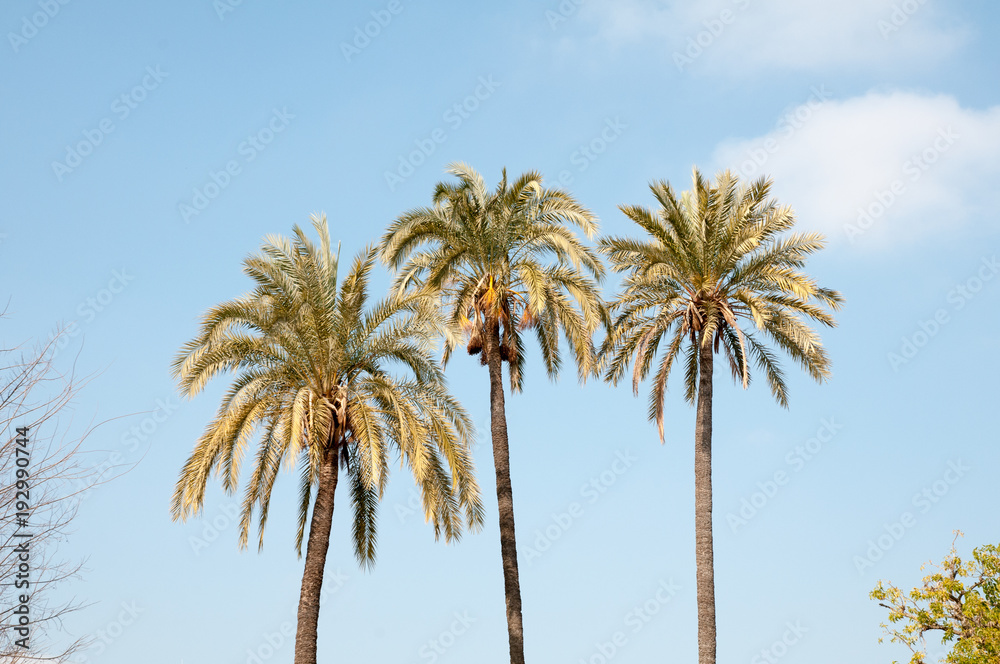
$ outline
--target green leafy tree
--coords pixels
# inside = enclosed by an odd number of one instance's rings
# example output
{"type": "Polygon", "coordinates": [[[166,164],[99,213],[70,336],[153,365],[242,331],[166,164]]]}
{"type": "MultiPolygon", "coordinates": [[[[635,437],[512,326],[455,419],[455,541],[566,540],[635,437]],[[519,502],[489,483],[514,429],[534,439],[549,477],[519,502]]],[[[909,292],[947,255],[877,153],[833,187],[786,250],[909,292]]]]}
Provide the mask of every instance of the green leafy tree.
{"type": "Polygon", "coordinates": [[[399,272],[399,290],[429,294],[448,309],[448,325],[444,341],[444,361],[461,342],[489,368],[491,425],[511,663],[524,663],[522,619],[502,368],[507,362],[511,391],[521,391],[525,359],[523,332],[534,331],[548,375],[555,378],[561,366],[560,336],[567,338],[582,381],[597,369],[592,333],[608,316],[596,287],[604,272],[599,256],[579,240],[574,227],[590,238],[597,232],[597,219],[564,190],[543,188],[541,174],[529,171],[509,183],[505,171],[495,191],[488,190],[481,175],[465,164],[452,164],[447,171],[458,178],[457,183],[438,183],[433,195],[433,206],[410,210],[392,223],[383,237],[381,247],[383,260],[399,272]]]}
{"type": "Polygon", "coordinates": [[[692,189],[677,197],[668,182],[654,182],[650,187],[660,209],[654,211],[638,206],[622,206],[620,210],[647,234],[643,240],[620,237],[604,238],[600,245],[615,271],[625,274],[621,292],[612,303],[613,327],[600,350],[606,379],[615,385],[626,376],[631,362],[634,393],[656,364],[649,399],[649,415],[656,423],[663,442],[663,406],[668,379],[675,362],[683,364],[685,399],[696,406],[695,449],[695,506],[699,664],[713,664],[716,660],[716,635],[712,517],[712,413],[714,354],[722,350],[735,380],[746,388],[751,381],[751,363],[761,370],[777,403],[787,407],[787,388],[784,376],[769,342],[792,357],[818,382],[830,376],[830,362],[817,334],[806,324],[809,319],[831,327],[836,323],[824,306],[837,310],[843,301],[839,293],[819,286],[800,270],[807,256],[823,247],[823,236],[813,233],[783,235],[795,222],[793,211],[768,198],[771,182],[762,179],[743,187],[729,171],[719,174],[713,186],[695,168],[692,189]]]}
{"type": "Polygon", "coordinates": [[[958,555],[953,543],[950,554],[938,565],[932,565],[938,571],[923,578],[922,585],[905,594],[898,587],[880,582],[869,596],[889,611],[888,623],[881,626],[891,642],[904,644],[913,653],[909,664],[927,664],[926,636],[927,632],[940,632],[942,644],[952,644],[952,649],[942,662],[949,664],[995,664],[1000,661],[1000,546],[987,545],[974,549],[972,559],[963,561],[958,555]]]}
{"type": "Polygon", "coordinates": [[[422,492],[423,507],[436,535],[451,541],[459,537],[465,524],[478,529],[484,516],[470,448],[474,433],[469,415],[447,391],[442,370],[433,358],[431,340],[440,327],[438,313],[416,298],[390,297],[367,309],[369,276],[377,257],[372,246],[360,252],[343,282],[338,282],[338,258],[332,253],[326,218],[312,218],[321,243],[317,247],[297,225],[292,239],[268,236],[260,254],[246,258],[243,271],[256,283],[252,292],[209,309],[197,336],[182,348],[172,368],[184,396],[193,397],[217,374],[234,373],[234,381],[180,474],[172,501],[173,518],[184,519],[202,511],[206,482],[215,469],[227,494],[237,491],[242,461],[256,434],[260,433],[242,503],[238,543],[245,548],[256,510],[261,547],[273,488],[282,466],[290,470],[300,465],[297,547],[300,557],[308,515],[312,506],[299,606],[294,663],[315,664],[320,596],[331,529],[335,493],[341,472],[345,472],[353,511],[353,544],[359,564],[368,568],[375,562],[377,508],[389,475],[388,451],[395,448],[408,466],[422,492]],[[392,375],[390,368],[401,369],[405,375],[392,375]]]}

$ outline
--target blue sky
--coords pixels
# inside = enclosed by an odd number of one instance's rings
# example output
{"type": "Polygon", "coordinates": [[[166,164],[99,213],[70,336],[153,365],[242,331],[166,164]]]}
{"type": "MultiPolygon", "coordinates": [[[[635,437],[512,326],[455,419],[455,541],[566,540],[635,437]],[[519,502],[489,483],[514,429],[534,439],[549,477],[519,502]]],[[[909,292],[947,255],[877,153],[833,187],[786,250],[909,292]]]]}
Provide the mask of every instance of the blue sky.
{"type": "MultiPolygon", "coordinates": [[[[191,403],[177,398],[168,365],[207,307],[248,289],[239,265],[267,233],[283,233],[324,211],[347,257],[374,240],[397,214],[427,202],[449,161],[468,161],[494,183],[502,172],[535,169],[563,184],[600,217],[602,233],[634,234],[618,204],[651,204],[650,179],[688,188],[692,166],[774,176],[776,197],[797,210],[800,228],[826,232],[830,245],[809,264],[817,280],[847,296],[837,329],[823,333],[835,366],[831,382],[817,386],[790,364],[791,408],[778,408],[760,383],[743,392],[719,376],[715,410],[715,541],[720,661],[757,663],[763,650],[784,663],[892,662],[906,652],[877,642],[884,611],[866,597],[879,578],[912,587],[924,561],[942,558],[960,528],[960,550],[999,540],[995,405],[1000,339],[996,331],[1000,126],[998,11],[992,2],[711,0],[695,3],[596,0],[492,5],[375,1],[342,8],[303,2],[98,3],[12,0],[3,6],[0,245],[8,312],[0,333],[4,345],[47,339],[59,325],[78,324],[58,360],[97,374],[81,395],[76,412],[110,421],[86,442],[95,466],[117,451],[134,469],[89,494],[62,555],[86,561],[86,572],[67,592],[91,604],[64,624],[71,636],[116,635],[85,653],[90,663],[182,664],[292,661],[291,637],[302,565],[293,551],[295,481],[288,475],[277,492],[263,552],[238,552],[229,499],[214,487],[201,520],[174,524],[167,513],[172,484],[225,386],[221,381],[191,403]]],[[[664,446],[628,386],[578,385],[571,371],[552,384],[533,353],[524,392],[507,400],[528,658],[535,662],[600,662],[620,632],[611,662],[694,661],[696,649],[693,507],[693,413],[673,383],[664,446]]],[[[408,506],[413,482],[397,471],[382,507],[380,557],[372,574],[359,571],[352,556],[346,510],[336,512],[320,628],[320,660],[503,663],[507,650],[490,446],[483,436],[475,452],[490,518],[483,532],[446,547],[408,506]]],[[[459,356],[448,368],[452,388],[488,433],[488,378],[478,362],[459,356]]]]}

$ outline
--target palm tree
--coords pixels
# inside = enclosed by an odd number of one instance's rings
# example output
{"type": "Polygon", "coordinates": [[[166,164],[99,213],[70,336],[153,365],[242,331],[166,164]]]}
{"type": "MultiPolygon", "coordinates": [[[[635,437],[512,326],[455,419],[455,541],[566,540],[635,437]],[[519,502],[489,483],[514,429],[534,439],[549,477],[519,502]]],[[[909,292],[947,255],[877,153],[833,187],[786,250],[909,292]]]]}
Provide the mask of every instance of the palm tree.
{"type": "Polygon", "coordinates": [[[560,333],[569,341],[581,380],[596,372],[597,365],[592,333],[598,325],[609,320],[596,286],[605,273],[598,254],[583,244],[570,227],[577,227],[590,239],[597,232],[597,220],[566,191],[543,188],[541,174],[528,171],[509,184],[505,171],[495,191],[488,191],[482,176],[466,164],[451,164],[447,172],[459,178],[457,183],[438,183],[433,196],[433,207],[417,208],[402,215],[389,226],[381,242],[382,259],[399,272],[399,290],[428,293],[447,308],[449,324],[444,338],[444,362],[458,344],[467,341],[467,351],[489,368],[492,442],[496,475],[500,533],[511,663],[524,664],[523,633],[502,366],[506,361],[512,393],[521,390],[525,359],[523,331],[534,330],[549,377],[556,378],[561,364],[560,333]]]}
{"type": "Polygon", "coordinates": [[[198,336],[183,346],[172,367],[183,394],[194,397],[215,375],[229,371],[236,375],[216,415],[199,439],[176,484],[172,505],[173,519],[184,519],[202,510],[207,478],[216,469],[228,494],[237,490],[242,459],[256,432],[261,433],[250,476],[243,495],[239,543],[245,549],[255,508],[261,547],[274,483],[283,464],[288,470],[300,463],[300,492],[296,549],[301,556],[307,516],[312,505],[300,598],[294,663],[316,664],[317,630],[321,591],[339,474],[345,470],[352,504],[354,552],[360,564],[369,569],[375,562],[377,508],[388,478],[388,448],[395,448],[406,462],[421,490],[426,517],[447,541],[458,539],[465,524],[478,530],[484,516],[470,450],[474,430],[468,414],[447,391],[442,370],[432,357],[431,340],[439,328],[438,313],[416,298],[391,297],[366,310],[368,281],[377,255],[371,246],[357,256],[344,282],[338,283],[337,257],[332,253],[326,219],[312,218],[321,239],[317,248],[297,225],[292,239],[268,236],[260,254],[246,258],[243,271],[256,282],[253,292],[211,308],[205,315],[198,336]],[[402,378],[388,373],[389,365],[397,365],[408,374],[402,378]]]}
{"type": "Polygon", "coordinates": [[[711,462],[713,357],[722,348],[734,378],[746,389],[751,379],[750,362],[762,371],[777,402],[787,408],[787,385],[775,354],[766,344],[767,340],[792,357],[819,383],[830,376],[830,362],[818,335],[807,325],[806,318],[832,328],[836,322],[823,306],[838,310],[843,300],[838,292],[820,287],[800,270],[808,256],[824,246],[824,236],[814,233],[781,235],[795,224],[794,212],[768,198],[772,182],[762,179],[743,187],[729,171],[718,174],[714,187],[695,168],[692,188],[678,199],[668,182],[654,182],[650,187],[661,208],[656,212],[635,205],[619,208],[650,236],[643,241],[616,237],[603,238],[600,249],[611,261],[614,271],[626,273],[621,292],[611,306],[616,320],[600,351],[607,381],[617,385],[633,361],[632,381],[635,394],[657,360],[649,402],[649,417],[656,422],[663,443],[663,404],[669,375],[676,359],[685,365],[685,399],[693,405],[697,401],[695,437],[695,505],[699,664],[714,664],[716,652],[715,602],[713,556],[711,462]]]}

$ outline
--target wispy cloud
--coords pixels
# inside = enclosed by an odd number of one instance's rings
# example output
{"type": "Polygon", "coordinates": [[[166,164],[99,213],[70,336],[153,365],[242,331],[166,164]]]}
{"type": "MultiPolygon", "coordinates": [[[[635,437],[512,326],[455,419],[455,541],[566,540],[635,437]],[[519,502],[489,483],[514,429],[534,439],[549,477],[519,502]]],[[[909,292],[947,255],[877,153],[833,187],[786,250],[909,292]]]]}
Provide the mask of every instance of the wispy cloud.
{"type": "Polygon", "coordinates": [[[772,130],[755,138],[725,141],[715,149],[714,166],[730,168],[753,178],[765,173],[775,179],[775,195],[795,208],[802,227],[825,231],[833,242],[849,244],[859,248],[879,248],[893,242],[917,240],[962,228],[971,218],[981,223],[998,224],[994,211],[1000,200],[995,184],[1000,175],[1000,106],[984,110],[964,108],[950,95],[929,96],[906,92],[872,93],[859,97],[809,106],[809,114],[798,112],[801,122],[786,122],[796,113],[784,114],[772,130]]]}
{"type": "Polygon", "coordinates": [[[638,46],[655,50],[682,71],[695,70],[741,74],[758,69],[809,70],[845,66],[870,68],[908,63],[913,66],[939,59],[962,44],[970,32],[953,21],[943,20],[942,12],[928,0],[842,0],[837,3],[795,0],[711,0],[695,3],[642,0],[589,0],[581,6],[580,17],[596,25],[597,39],[615,47],[638,46]]]}

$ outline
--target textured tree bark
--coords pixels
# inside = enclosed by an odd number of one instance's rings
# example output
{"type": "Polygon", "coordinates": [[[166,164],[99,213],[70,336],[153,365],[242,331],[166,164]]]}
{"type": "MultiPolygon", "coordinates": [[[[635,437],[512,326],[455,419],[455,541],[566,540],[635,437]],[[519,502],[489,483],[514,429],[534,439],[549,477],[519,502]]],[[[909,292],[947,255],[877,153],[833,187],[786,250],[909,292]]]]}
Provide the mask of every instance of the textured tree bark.
{"type": "Polygon", "coordinates": [[[309,532],[297,619],[297,628],[294,657],[294,664],[317,664],[318,617],[325,564],[329,546],[335,495],[339,471],[339,451],[332,447],[325,452],[320,469],[318,484],[309,532]]]}
{"type": "Polygon", "coordinates": [[[698,664],[716,664],[716,610],[715,606],[712,501],[712,438],[713,354],[711,342],[700,346],[699,380],[696,417],[695,450],[695,510],[698,630],[698,664]]]}
{"type": "Polygon", "coordinates": [[[508,441],[500,348],[499,325],[487,325],[487,341],[484,349],[486,353],[490,379],[491,417],[491,429],[499,515],[501,554],[503,566],[510,656],[511,664],[524,664],[523,629],[515,534],[515,524],[510,469],[508,441]]]}

